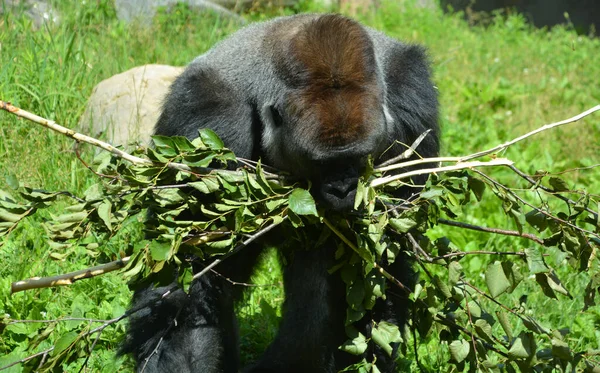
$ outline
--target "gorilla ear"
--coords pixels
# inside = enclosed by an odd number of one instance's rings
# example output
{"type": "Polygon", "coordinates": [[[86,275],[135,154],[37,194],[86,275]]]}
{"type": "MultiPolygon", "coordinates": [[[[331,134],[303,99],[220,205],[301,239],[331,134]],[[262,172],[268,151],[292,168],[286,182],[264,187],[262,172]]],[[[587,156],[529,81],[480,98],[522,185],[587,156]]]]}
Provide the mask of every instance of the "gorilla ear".
{"type": "Polygon", "coordinates": [[[280,112],[279,111],[275,106],[271,105],[270,107],[271,113],[275,127],[281,127],[283,124],[283,119],[280,112]]]}
{"type": "Polygon", "coordinates": [[[280,113],[277,109],[275,104],[271,103],[266,103],[261,110],[261,119],[263,124],[262,139],[263,147],[270,148],[272,144],[275,140],[275,135],[274,131],[279,128],[283,125],[283,119],[280,113]]]}
{"type": "Polygon", "coordinates": [[[267,127],[276,128],[283,126],[283,118],[280,112],[277,108],[275,104],[270,103],[263,106],[262,112],[262,116],[264,123],[267,127]]]}

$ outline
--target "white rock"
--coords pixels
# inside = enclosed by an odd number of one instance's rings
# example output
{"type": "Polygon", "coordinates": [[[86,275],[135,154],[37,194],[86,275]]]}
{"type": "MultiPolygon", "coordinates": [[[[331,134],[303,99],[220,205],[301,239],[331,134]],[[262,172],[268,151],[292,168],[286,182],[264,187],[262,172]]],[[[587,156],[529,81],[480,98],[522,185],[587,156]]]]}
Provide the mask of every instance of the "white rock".
{"type": "Polygon", "coordinates": [[[156,122],[160,113],[162,102],[171,84],[179,74],[183,71],[183,67],[175,67],[163,65],[144,65],[129,70],[100,82],[94,89],[89,99],[84,113],[79,122],[79,130],[85,134],[104,139],[114,145],[126,145],[137,142],[148,144],[156,122]]]}

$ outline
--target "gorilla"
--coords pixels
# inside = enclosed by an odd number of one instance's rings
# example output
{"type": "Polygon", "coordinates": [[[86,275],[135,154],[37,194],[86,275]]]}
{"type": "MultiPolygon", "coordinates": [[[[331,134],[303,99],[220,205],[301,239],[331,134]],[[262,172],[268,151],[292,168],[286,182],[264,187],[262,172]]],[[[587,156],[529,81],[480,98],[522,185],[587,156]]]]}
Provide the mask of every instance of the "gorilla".
{"type": "MultiPolygon", "coordinates": [[[[256,160],[311,181],[311,192],[322,206],[340,212],[347,212],[353,208],[358,180],[370,155],[378,164],[401,154],[424,132],[431,130],[416,150],[421,157],[435,157],[439,151],[438,104],[425,51],[422,47],[399,42],[344,16],[333,14],[306,14],[278,18],[244,28],[193,60],[171,87],[155,129],[156,134],[185,136],[193,140],[201,128],[213,129],[238,157],[256,160]]],[[[395,371],[394,357],[374,348],[357,357],[338,349],[345,342],[346,288],[339,275],[327,273],[335,262],[336,243],[331,238],[320,250],[280,249],[279,254],[285,262],[283,317],[276,337],[258,362],[243,368],[239,366],[238,332],[234,304],[242,291],[230,281],[247,282],[264,246],[264,241],[245,248],[215,267],[215,273],[210,272],[193,282],[187,294],[180,290],[162,296],[166,288],[150,288],[135,292],[133,303],[134,310],[122,352],[133,354],[139,372],[220,373],[248,372],[255,373],[334,373],[364,358],[376,359],[378,368],[385,373],[395,371]]],[[[370,320],[384,320],[401,325],[406,321],[408,309],[406,294],[394,294],[376,304],[366,322],[355,326],[369,337],[370,320]]],[[[387,270],[406,285],[413,286],[415,277],[408,260],[399,258],[387,270]]],[[[269,243],[284,243],[287,237],[275,229],[267,235],[269,243]]],[[[418,189],[407,187],[399,192],[403,198],[418,193],[418,189]]]]}

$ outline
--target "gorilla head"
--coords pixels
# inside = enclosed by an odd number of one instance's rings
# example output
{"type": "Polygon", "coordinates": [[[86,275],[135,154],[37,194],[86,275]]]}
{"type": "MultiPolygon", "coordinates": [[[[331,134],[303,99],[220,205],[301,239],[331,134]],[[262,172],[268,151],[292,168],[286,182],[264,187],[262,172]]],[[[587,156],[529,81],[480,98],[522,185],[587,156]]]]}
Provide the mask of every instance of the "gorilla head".
{"type": "Polygon", "coordinates": [[[317,191],[316,196],[329,207],[338,210],[349,210],[353,205],[358,178],[363,170],[368,155],[378,156],[384,149],[390,117],[386,115],[386,89],[384,79],[377,63],[373,43],[366,30],[357,23],[347,18],[331,16],[317,18],[291,27],[278,29],[270,43],[275,74],[282,84],[279,96],[263,107],[262,116],[264,126],[262,145],[269,163],[294,175],[310,179],[317,191]]]}

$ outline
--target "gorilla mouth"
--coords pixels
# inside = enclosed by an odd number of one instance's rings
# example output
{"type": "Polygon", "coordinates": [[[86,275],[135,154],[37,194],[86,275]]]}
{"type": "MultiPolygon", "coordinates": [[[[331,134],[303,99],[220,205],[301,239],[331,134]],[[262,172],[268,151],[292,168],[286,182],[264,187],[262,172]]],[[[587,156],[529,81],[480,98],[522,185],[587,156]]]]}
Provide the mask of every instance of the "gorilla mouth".
{"type": "Polygon", "coordinates": [[[327,207],[339,212],[343,212],[351,210],[353,207],[356,194],[359,174],[358,169],[352,167],[348,168],[347,166],[338,171],[335,171],[321,179],[318,190],[320,199],[327,207]]]}

